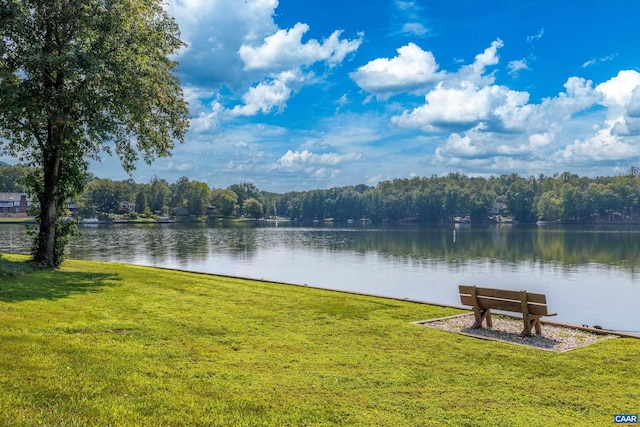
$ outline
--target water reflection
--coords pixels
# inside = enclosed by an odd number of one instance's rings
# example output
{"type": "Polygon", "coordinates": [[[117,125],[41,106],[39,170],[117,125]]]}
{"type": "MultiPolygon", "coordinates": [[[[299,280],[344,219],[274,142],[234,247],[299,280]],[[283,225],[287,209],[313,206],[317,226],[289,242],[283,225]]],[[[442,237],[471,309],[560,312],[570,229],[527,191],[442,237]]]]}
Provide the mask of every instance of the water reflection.
{"type": "MultiPolygon", "coordinates": [[[[160,225],[100,225],[81,228],[81,235],[74,238],[70,247],[70,257],[158,266],[249,277],[422,300],[458,306],[457,284],[465,283],[546,293],[552,309],[560,314],[556,320],[577,323],[598,324],[609,328],[640,331],[640,313],[634,305],[640,300],[638,269],[640,261],[640,226],[616,227],[578,227],[501,225],[481,226],[468,225],[385,227],[275,227],[268,224],[236,224],[231,226],[198,224],[164,224],[160,225]]],[[[28,252],[28,240],[22,225],[0,225],[0,252],[28,252]]]]}
{"type": "MultiPolygon", "coordinates": [[[[250,259],[258,253],[278,246],[291,249],[312,248],[316,250],[370,252],[387,256],[431,263],[435,261],[454,265],[480,259],[503,263],[519,263],[526,261],[537,263],[557,263],[569,267],[596,264],[621,268],[635,275],[640,264],[640,227],[597,228],[541,227],[501,225],[478,227],[456,224],[457,228],[447,227],[420,227],[352,228],[326,227],[322,228],[288,227],[271,227],[263,225],[242,224],[230,226],[199,224],[163,224],[159,225],[100,225],[81,228],[81,235],[74,238],[70,248],[70,256],[78,258],[105,259],[116,258],[122,260],[143,256],[157,263],[169,259],[187,262],[206,259],[213,254],[227,254],[242,259],[250,259]]],[[[22,225],[0,225],[0,252],[28,252],[28,238],[22,225]]]]}

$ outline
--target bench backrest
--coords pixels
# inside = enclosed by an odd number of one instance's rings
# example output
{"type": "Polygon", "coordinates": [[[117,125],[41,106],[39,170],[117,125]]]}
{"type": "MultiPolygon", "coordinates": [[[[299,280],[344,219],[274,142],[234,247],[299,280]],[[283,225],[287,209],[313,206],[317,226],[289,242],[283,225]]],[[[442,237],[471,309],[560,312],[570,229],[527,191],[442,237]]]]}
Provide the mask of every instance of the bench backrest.
{"type": "Polygon", "coordinates": [[[522,299],[523,293],[526,292],[527,307],[529,314],[545,316],[550,315],[547,310],[546,299],[545,294],[531,293],[524,291],[514,291],[488,288],[484,288],[467,285],[459,285],[461,304],[472,306],[478,304],[481,309],[494,309],[523,313],[522,299]]]}

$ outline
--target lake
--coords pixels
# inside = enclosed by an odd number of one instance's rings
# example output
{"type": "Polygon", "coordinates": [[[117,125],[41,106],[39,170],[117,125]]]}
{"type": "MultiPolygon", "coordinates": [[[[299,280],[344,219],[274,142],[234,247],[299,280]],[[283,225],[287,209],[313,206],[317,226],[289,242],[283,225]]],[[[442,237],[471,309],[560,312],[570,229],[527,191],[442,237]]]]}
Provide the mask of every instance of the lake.
{"type": "MultiPolygon", "coordinates": [[[[639,333],[640,328],[640,226],[556,226],[450,224],[441,226],[374,226],[357,224],[349,226],[295,226],[290,223],[267,222],[224,225],[202,224],[102,225],[80,226],[81,235],[74,237],[69,249],[71,258],[138,264],[267,280],[459,306],[458,285],[464,284],[546,293],[550,310],[559,313],[550,320],[639,333]]],[[[24,226],[3,224],[0,228],[0,252],[28,253],[28,238],[24,233],[24,226]]]]}

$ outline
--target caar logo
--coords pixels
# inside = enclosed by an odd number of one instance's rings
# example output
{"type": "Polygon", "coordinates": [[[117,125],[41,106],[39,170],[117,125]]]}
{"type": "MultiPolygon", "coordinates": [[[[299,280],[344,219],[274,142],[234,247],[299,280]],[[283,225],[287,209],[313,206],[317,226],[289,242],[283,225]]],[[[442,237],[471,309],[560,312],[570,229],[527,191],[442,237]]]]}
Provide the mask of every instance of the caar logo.
{"type": "Polygon", "coordinates": [[[619,425],[637,425],[638,423],[638,414],[615,414],[614,417],[614,424],[619,425]]]}

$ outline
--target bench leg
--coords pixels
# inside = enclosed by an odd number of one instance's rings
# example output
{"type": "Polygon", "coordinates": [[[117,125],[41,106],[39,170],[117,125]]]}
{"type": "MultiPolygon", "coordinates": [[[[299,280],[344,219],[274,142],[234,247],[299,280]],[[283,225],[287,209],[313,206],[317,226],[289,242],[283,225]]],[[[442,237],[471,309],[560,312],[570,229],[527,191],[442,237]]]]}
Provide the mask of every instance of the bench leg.
{"type": "Polygon", "coordinates": [[[475,322],[471,328],[472,329],[477,329],[482,328],[482,323],[486,318],[487,327],[492,327],[492,323],[491,314],[489,309],[481,309],[474,307],[475,322]]]}
{"type": "Polygon", "coordinates": [[[535,316],[533,321],[534,321],[535,330],[536,334],[540,335],[542,334],[541,329],[541,327],[540,316],[535,316]]]}
{"type": "Polygon", "coordinates": [[[536,334],[541,335],[541,329],[540,316],[528,315],[523,319],[524,323],[524,328],[520,335],[522,337],[530,336],[532,327],[535,329],[536,334]]]}

